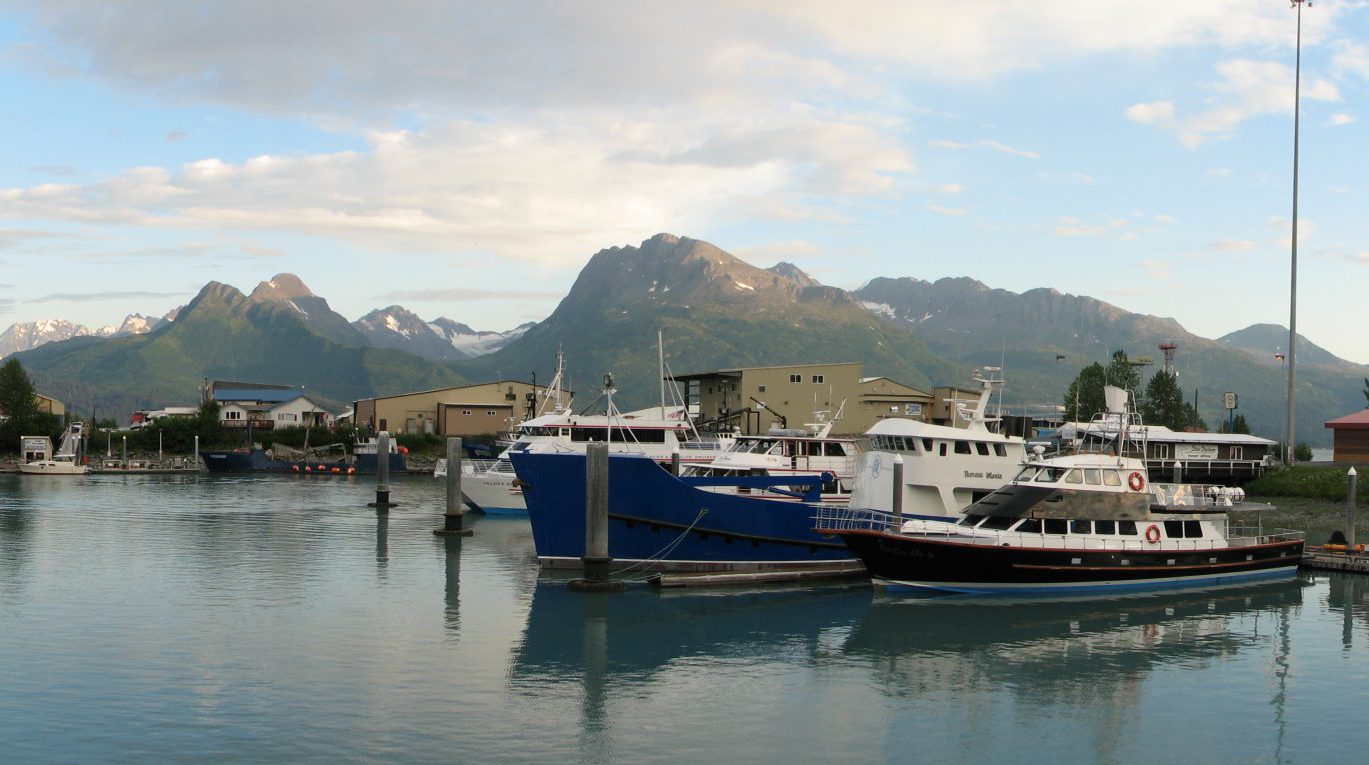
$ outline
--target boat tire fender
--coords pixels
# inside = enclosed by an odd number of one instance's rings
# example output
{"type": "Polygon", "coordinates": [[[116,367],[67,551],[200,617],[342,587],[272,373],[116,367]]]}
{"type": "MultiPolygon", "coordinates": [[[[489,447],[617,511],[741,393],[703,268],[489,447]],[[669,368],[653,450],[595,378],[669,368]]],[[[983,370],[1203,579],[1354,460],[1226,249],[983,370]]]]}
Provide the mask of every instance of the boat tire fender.
{"type": "Polygon", "coordinates": [[[1158,526],[1152,524],[1145,530],[1145,536],[1148,542],[1155,544],[1159,542],[1161,538],[1161,534],[1158,526]]]}
{"type": "Polygon", "coordinates": [[[1128,485],[1132,491],[1141,491],[1144,487],[1145,483],[1144,478],[1139,471],[1133,471],[1128,478],[1128,485]]]}

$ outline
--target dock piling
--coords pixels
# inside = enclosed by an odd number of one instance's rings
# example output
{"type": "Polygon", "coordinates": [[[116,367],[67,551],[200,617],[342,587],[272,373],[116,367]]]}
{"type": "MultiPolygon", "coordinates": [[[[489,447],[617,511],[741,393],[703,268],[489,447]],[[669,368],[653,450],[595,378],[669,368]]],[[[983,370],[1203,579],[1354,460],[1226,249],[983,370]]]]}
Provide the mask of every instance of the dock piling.
{"type": "Polygon", "coordinates": [[[376,501],[367,505],[376,508],[377,512],[386,512],[395,505],[390,500],[389,473],[389,452],[390,436],[387,431],[381,431],[377,438],[377,469],[378,481],[376,493],[376,501]]]}
{"type": "Polygon", "coordinates": [[[1356,516],[1357,472],[1355,468],[1351,467],[1348,472],[1347,477],[1346,528],[1346,549],[1348,554],[1353,554],[1356,549],[1356,516]]]}
{"type": "Polygon", "coordinates": [[[608,532],[609,458],[608,444],[600,442],[588,444],[586,455],[586,516],[585,553],[582,559],[584,578],[570,581],[569,588],[582,591],[607,592],[626,589],[626,583],[611,581],[609,577],[612,560],[609,556],[608,532]]]}
{"type": "Polygon", "coordinates": [[[678,477],[681,472],[681,466],[680,462],[681,456],[678,446],[672,450],[670,465],[670,473],[674,476],[678,477]]]}
{"type": "Polygon", "coordinates": [[[446,442],[446,498],[443,528],[432,531],[437,536],[471,536],[473,532],[463,526],[465,511],[461,490],[462,474],[461,456],[462,452],[462,439],[458,437],[449,437],[446,442]]]}
{"type": "Polygon", "coordinates": [[[1182,463],[1176,460],[1173,465],[1173,483],[1178,484],[1182,484],[1182,476],[1183,468],[1182,463]]]}
{"type": "Polygon", "coordinates": [[[903,480],[905,464],[901,454],[896,454],[893,463],[893,483],[892,506],[894,515],[901,528],[903,513],[903,480]]]}

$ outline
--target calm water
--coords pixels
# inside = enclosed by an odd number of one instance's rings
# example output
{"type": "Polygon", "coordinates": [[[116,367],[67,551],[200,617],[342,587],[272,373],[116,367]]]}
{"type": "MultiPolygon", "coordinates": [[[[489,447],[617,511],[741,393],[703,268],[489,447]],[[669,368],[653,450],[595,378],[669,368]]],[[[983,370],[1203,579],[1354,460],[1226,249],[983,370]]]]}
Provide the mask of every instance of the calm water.
{"type": "Polygon", "coordinates": [[[395,485],[396,508],[386,520],[364,505],[375,493],[367,479],[135,477],[41,478],[0,475],[0,763],[173,762],[908,762],[1316,762],[1369,745],[1359,706],[1369,688],[1369,579],[1324,576],[1242,589],[1104,601],[1026,603],[889,598],[863,588],[666,594],[640,585],[618,595],[590,596],[538,577],[526,520],[473,517],[475,536],[460,542],[439,539],[442,488],[431,479],[411,478],[395,485]]]}

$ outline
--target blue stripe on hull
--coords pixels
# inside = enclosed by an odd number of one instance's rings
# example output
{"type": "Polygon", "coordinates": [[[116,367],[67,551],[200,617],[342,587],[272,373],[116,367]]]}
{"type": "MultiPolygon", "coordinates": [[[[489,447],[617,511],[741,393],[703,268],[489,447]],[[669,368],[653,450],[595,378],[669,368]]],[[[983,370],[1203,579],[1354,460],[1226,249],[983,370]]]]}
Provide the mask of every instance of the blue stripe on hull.
{"type": "Polygon", "coordinates": [[[888,592],[936,592],[975,595],[1048,595],[1093,594],[1210,587],[1279,579],[1293,579],[1296,575],[1297,563],[1284,568],[1270,569],[1238,573],[1207,574],[1189,577],[1178,577],[1109,582],[1059,583],[1036,585],[1016,585],[1008,583],[972,583],[904,582],[876,578],[874,582],[888,592]]]}
{"type": "MultiPolygon", "coordinates": [[[[655,559],[710,564],[774,562],[855,561],[854,555],[836,538],[814,533],[811,505],[700,490],[669,474],[649,458],[617,453],[610,456],[609,507],[609,554],[617,560],[655,559]]],[[[585,456],[577,454],[518,454],[511,455],[518,476],[524,483],[524,496],[539,558],[579,559],[585,552],[585,456]]]]}

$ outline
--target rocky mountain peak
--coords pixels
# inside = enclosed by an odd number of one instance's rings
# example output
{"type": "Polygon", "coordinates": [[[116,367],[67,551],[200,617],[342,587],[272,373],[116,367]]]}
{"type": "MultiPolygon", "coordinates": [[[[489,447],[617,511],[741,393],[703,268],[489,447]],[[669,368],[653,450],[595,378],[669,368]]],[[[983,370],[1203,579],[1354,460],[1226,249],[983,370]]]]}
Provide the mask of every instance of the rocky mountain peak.
{"type": "Polygon", "coordinates": [[[249,297],[255,301],[284,301],[315,296],[298,276],[287,273],[280,273],[268,281],[264,281],[258,284],[249,297]]]}
{"type": "Polygon", "coordinates": [[[817,286],[821,286],[819,282],[794,264],[784,261],[782,261],[766,270],[778,274],[796,282],[806,287],[817,286]]]}

